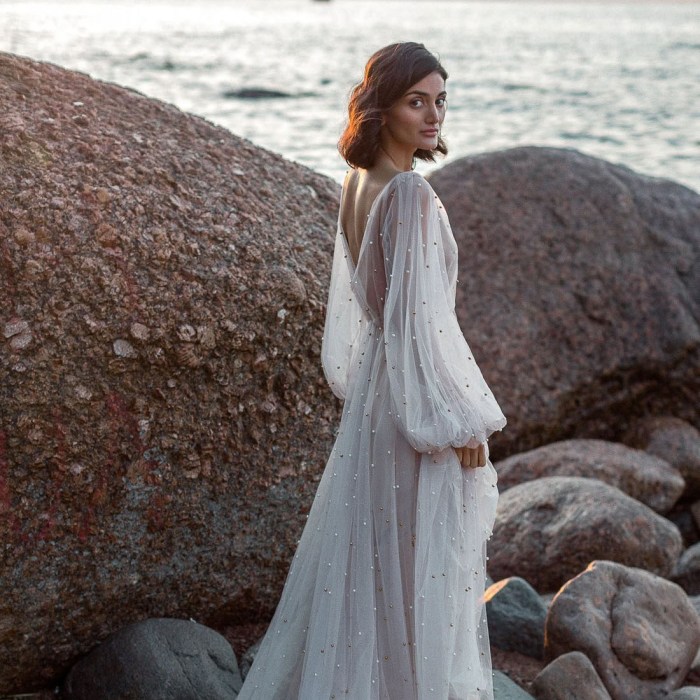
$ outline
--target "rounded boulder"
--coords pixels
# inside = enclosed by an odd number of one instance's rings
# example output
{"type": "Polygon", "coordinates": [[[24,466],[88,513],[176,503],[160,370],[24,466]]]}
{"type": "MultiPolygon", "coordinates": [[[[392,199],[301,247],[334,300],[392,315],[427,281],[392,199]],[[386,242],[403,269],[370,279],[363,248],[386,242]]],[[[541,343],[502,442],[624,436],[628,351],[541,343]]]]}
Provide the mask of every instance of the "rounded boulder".
{"type": "Polygon", "coordinates": [[[125,627],[112,634],[75,665],[68,674],[63,690],[66,700],[122,700],[127,697],[136,700],[201,700],[234,700],[241,688],[242,682],[235,655],[228,641],[213,630],[190,620],[166,619],[148,619],[125,627]]]}
{"type": "Polygon", "coordinates": [[[489,544],[489,574],[496,579],[517,576],[524,578],[540,593],[554,591],[596,559],[607,558],[627,565],[646,569],[666,577],[671,573],[682,549],[681,535],[675,525],[614,487],[597,480],[578,477],[544,477],[515,486],[500,495],[493,534],[489,544]]]}
{"type": "Polygon", "coordinates": [[[453,161],[431,174],[429,179],[446,208],[460,251],[456,311],[477,361],[508,419],[508,429],[494,442],[492,456],[497,459],[566,438],[583,436],[618,441],[634,416],[669,414],[700,425],[700,294],[700,194],[676,182],[646,175],[573,149],[529,145],[472,155],[453,161]]]}
{"type": "Polygon", "coordinates": [[[554,659],[569,652],[580,651],[590,659],[613,700],[656,700],[680,686],[689,670],[700,645],[700,619],[682,589],[675,584],[649,572],[608,561],[596,561],[562,588],[549,606],[546,623],[545,658],[554,659]]]}
{"type": "Polygon", "coordinates": [[[618,443],[594,439],[571,439],[548,444],[538,448],[510,456],[496,463],[499,490],[503,491],[518,484],[546,476],[573,476],[597,479],[615,487],[660,513],[667,513],[682,495],[685,484],[680,472],[663,459],[640,450],[618,443]]]}
{"type": "Polygon", "coordinates": [[[628,445],[643,450],[668,462],[682,475],[686,483],[684,498],[700,498],[700,431],[688,422],[672,416],[648,416],[634,422],[622,439],[628,445]]]}
{"type": "Polygon", "coordinates": [[[536,677],[533,682],[532,688],[538,700],[611,700],[610,696],[591,661],[582,652],[575,651],[560,655],[549,663],[536,677]]]}

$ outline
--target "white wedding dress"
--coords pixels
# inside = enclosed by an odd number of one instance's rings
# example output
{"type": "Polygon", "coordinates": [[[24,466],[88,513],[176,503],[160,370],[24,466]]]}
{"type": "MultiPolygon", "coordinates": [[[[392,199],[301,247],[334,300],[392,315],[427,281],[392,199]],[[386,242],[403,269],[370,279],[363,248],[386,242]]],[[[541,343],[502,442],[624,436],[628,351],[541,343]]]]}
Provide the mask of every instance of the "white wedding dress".
{"type": "Polygon", "coordinates": [[[483,598],[485,582],[485,543],[491,532],[498,495],[495,470],[488,458],[485,468],[463,469],[452,446],[476,446],[507,423],[463,337],[454,311],[458,250],[443,206],[427,181],[416,172],[397,173],[373,202],[355,268],[339,218],[322,350],[323,369],[334,393],[345,401],[339,431],[324,471],[276,611],[240,693],[239,700],[493,700],[492,671],[483,598]]]}

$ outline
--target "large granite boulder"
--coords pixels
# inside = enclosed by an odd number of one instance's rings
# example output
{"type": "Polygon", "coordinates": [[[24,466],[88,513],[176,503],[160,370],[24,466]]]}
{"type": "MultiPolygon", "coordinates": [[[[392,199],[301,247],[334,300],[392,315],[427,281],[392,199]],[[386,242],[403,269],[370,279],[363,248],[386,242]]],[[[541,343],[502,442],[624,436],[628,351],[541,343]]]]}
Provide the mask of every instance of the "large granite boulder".
{"type": "Polygon", "coordinates": [[[546,622],[545,655],[550,660],[572,651],[582,652],[590,659],[613,700],[657,700],[682,684],[700,646],[700,619],[682,589],[675,584],[649,572],[607,561],[596,561],[562,588],[550,605],[546,622]]]}
{"type": "Polygon", "coordinates": [[[215,626],[272,613],[337,427],[340,411],[323,378],[319,355],[337,211],[337,184],[203,121],[136,93],[49,65],[0,53],[0,591],[0,693],[41,686],[67,668],[68,663],[126,622],[153,616],[190,617],[215,626]]]}
{"type": "Polygon", "coordinates": [[[68,675],[63,689],[66,700],[191,700],[235,700],[243,682],[233,650],[227,640],[212,629],[188,620],[166,619],[148,619],[125,627],[112,634],[72,668],[68,675]]]}
{"type": "Polygon", "coordinates": [[[497,458],[569,437],[596,437],[617,441],[633,416],[669,414],[700,425],[700,266],[694,263],[700,255],[700,194],[675,182],[645,175],[571,149],[525,146],[461,158],[436,171],[429,179],[445,205],[460,249],[457,314],[475,355],[508,419],[508,427],[495,443],[491,454],[497,458]]]}
{"type": "Polygon", "coordinates": [[[685,483],[680,473],[663,459],[618,443],[595,439],[571,439],[553,443],[507,457],[494,465],[498,472],[498,490],[503,491],[518,484],[545,476],[574,476],[594,478],[614,486],[658,512],[665,513],[671,509],[683,492],[685,483]]]}
{"type": "Polygon", "coordinates": [[[678,529],[670,522],[616,488],[597,480],[578,477],[543,477],[511,488],[500,495],[493,534],[489,546],[489,573],[496,579],[517,576],[524,578],[539,592],[554,591],[586,567],[592,560],[606,558],[631,566],[643,568],[664,576],[669,576],[682,550],[682,540],[678,529]]]}

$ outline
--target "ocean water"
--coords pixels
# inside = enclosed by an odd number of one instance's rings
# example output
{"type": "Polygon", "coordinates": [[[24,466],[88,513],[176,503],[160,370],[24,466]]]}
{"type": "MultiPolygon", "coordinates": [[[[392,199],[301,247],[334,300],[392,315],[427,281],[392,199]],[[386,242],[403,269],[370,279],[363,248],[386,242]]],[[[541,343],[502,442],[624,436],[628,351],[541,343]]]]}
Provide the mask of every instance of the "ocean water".
{"type": "MultiPolygon", "coordinates": [[[[181,0],[55,1],[0,1],[0,50],[46,60],[130,87],[204,117],[260,145],[340,180],[346,168],[335,147],[343,127],[348,92],[361,76],[365,61],[375,49],[393,41],[416,40],[439,54],[448,72],[448,112],[444,130],[450,150],[448,161],[465,155],[526,144],[572,147],[654,176],[669,177],[700,191],[700,4],[692,2],[609,2],[398,0],[206,0],[196,3],[181,0]],[[285,94],[261,98],[241,97],[239,92],[253,87],[285,94]]],[[[419,166],[425,172],[437,166],[419,166]]]]}

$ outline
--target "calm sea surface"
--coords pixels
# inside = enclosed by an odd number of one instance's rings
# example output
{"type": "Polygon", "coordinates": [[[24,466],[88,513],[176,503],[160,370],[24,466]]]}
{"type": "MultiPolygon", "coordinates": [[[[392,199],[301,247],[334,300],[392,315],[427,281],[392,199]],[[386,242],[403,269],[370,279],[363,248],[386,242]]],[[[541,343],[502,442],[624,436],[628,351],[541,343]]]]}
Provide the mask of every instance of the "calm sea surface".
{"type": "Polygon", "coordinates": [[[652,175],[670,177],[700,191],[700,4],[641,2],[602,3],[414,0],[334,0],[325,3],[308,0],[232,0],[121,2],[82,1],[18,2],[0,0],[0,49],[87,72],[94,77],[128,86],[211,120],[256,143],[340,180],[346,169],[334,146],[342,129],[348,92],[360,77],[365,60],[378,47],[397,40],[419,40],[440,55],[448,71],[449,108],[445,129],[451,158],[524,144],[572,147],[652,175]],[[283,92],[287,97],[242,98],[235,93],[248,87],[283,92]]]}

